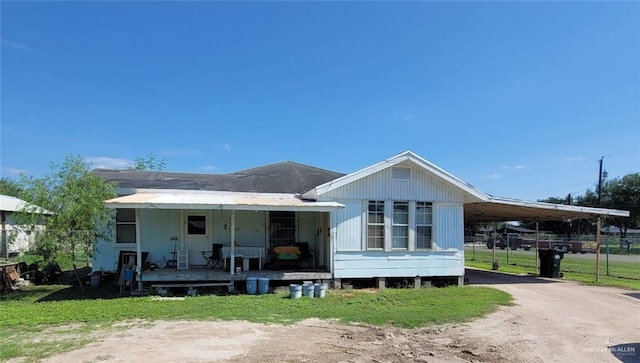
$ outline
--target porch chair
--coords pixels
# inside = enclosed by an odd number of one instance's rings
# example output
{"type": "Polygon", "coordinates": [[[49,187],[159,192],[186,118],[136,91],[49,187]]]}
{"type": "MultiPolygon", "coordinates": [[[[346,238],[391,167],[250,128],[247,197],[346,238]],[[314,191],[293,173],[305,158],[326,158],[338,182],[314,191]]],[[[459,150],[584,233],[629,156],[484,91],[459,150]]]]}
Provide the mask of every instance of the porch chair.
{"type": "Polygon", "coordinates": [[[308,262],[310,268],[315,268],[315,261],[314,257],[313,252],[310,248],[308,242],[297,242],[293,244],[293,245],[299,248],[300,252],[298,263],[300,264],[304,261],[308,262]]]}
{"type": "Polygon", "coordinates": [[[212,246],[212,251],[210,256],[206,256],[207,262],[205,268],[211,267],[212,269],[217,268],[224,268],[224,261],[222,257],[222,250],[223,244],[213,243],[212,246]]]}

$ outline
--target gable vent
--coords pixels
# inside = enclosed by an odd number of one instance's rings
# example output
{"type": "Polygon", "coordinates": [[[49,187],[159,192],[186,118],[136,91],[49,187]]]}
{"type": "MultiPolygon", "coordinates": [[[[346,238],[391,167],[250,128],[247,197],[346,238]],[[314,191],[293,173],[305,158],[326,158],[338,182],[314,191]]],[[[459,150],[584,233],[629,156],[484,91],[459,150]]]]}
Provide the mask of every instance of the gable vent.
{"type": "Polygon", "coordinates": [[[393,167],[392,170],[392,179],[397,180],[410,180],[411,178],[411,168],[405,167],[393,167]]]}

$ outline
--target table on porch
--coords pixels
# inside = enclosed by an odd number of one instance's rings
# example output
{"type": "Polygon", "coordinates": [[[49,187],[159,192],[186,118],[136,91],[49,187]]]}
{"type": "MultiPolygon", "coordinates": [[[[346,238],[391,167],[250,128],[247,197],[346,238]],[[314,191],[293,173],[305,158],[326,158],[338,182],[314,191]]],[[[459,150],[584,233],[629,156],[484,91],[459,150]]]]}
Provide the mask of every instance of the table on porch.
{"type": "MultiPolygon", "coordinates": [[[[249,262],[249,258],[259,258],[259,270],[261,270],[262,265],[262,261],[265,256],[265,249],[261,247],[235,247],[234,252],[235,256],[243,258],[243,269],[244,271],[248,270],[249,262]]],[[[226,267],[226,259],[231,257],[231,247],[222,247],[222,257],[225,262],[225,269],[226,267]]]]}

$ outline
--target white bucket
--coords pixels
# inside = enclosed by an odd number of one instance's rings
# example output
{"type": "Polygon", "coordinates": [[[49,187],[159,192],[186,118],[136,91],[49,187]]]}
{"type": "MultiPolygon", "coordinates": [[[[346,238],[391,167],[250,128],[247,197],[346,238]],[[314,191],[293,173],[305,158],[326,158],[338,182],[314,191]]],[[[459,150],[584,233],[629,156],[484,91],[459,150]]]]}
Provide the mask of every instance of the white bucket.
{"type": "Polygon", "coordinates": [[[290,284],[290,298],[292,299],[296,299],[301,298],[302,294],[302,286],[298,284],[290,284]]]}
{"type": "Polygon", "coordinates": [[[314,284],[314,296],[318,298],[324,298],[326,294],[326,289],[327,291],[328,284],[324,283],[318,283],[314,284]]]}

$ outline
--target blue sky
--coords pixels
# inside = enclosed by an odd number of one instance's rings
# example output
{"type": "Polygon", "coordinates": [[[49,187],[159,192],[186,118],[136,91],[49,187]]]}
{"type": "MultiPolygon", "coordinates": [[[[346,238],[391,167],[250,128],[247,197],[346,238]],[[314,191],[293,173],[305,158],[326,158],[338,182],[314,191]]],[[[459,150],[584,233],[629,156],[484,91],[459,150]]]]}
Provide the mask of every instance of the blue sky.
{"type": "Polygon", "coordinates": [[[138,156],[152,153],[166,160],[167,170],[224,173],[275,162],[290,160],[342,172],[354,171],[409,149],[489,194],[532,200],[571,193],[581,194],[596,183],[600,156],[611,178],[640,171],[640,2],[417,2],[395,3],[363,2],[3,2],[1,6],[1,176],[14,178],[19,172],[42,177],[52,162],[61,162],[67,154],[78,154],[94,162],[94,166],[121,167],[138,156]]]}

